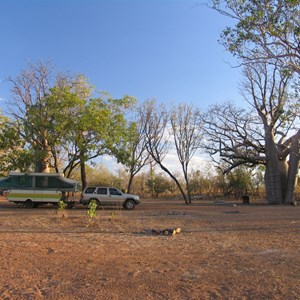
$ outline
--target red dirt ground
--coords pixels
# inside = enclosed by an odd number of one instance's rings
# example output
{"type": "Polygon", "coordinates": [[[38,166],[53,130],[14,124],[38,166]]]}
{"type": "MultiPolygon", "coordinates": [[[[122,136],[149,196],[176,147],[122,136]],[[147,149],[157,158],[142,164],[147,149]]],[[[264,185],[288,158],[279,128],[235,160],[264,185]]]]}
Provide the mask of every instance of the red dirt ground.
{"type": "Polygon", "coordinates": [[[108,208],[98,210],[96,218],[88,223],[87,210],[79,205],[75,209],[67,210],[62,214],[57,214],[57,209],[50,206],[33,209],[20,208],[1,199],[0,207],[0,299],[181,299],[300,299],[300,207],[234,204],[226,202],[218,203],[198,201],[188,206],[177,200],[145,200],[131,212],[122,209],[108,208]],[[152,229],[158,230],[181,227],[182,232],[173,236],[155,235],[151,234],[152,229]]]}

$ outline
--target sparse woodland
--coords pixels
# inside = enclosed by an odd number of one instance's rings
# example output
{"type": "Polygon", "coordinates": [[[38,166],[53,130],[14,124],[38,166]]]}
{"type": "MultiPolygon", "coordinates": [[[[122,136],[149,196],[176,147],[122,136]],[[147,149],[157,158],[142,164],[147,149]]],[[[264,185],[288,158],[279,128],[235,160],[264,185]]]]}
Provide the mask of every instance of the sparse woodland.
{"type": "Polygon", "coordinates": [[[107,184],[145,195],[157,196],[161,195],[180,196],[186,204],[190,204],[195,195],[223,194],[239,197],[246,195],[260,195],[270,204],[295,203],[299,179],[300,119],[299,83],[300,65],[300,5],[298,1],[287,0],[277,1],[260,1],[254,0],[242,1],[216,0],[209,5],[220,13],[236,20],[236,25],[223,31],[220,42],[233,54],[243,71],[240,85],[241,97],[239,105],[227,102],[216,104],[211,98],[211,107],[206,111],[186,103],[167,108],[155,99],[143,101],[127,95],[117,100],[107,93],[96,94],[96,88],[81,74],[59,74],[49,62],[41,61],[29,65],[15,77],[8,77],[11,87],[11,96],[4,111],[0,114],[0,171],[3,175],[12,170],[17,171],[56,172],[63,173],[66,177],[80,179],[83,189],[88,183],[107,184]],[[121,165],[119,170],[109,170],[98,163],[102,155],[112,156],[121,165]],[[178,171],[174,172],[166,162],[166,158],[172,151],[178,159],[178,171]],[[194,166],[191,162],[196,155],[203,156],[203,164],[194,166]]]}

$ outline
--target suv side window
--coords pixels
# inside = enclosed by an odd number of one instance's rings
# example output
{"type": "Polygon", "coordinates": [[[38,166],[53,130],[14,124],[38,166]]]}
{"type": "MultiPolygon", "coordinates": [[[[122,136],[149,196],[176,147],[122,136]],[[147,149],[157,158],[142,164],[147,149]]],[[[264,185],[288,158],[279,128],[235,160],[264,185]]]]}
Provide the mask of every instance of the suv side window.
{"type": "Polygon", "coordinates": [[[85,193],[88,194],[93,194],[96,188],[94,187],[88,187],[87,189],[86,187],[85,193]]]}
{"type": "Polygon", "coordinates": [[[107,188],[98,188],[97,190],[97,194],[103,195],[107,195],[107,188]]]}
{"type": "Polygon", "coordinates": [[[110,195],[116,195],[121,196],[122,194],[120,191],[114,188],[109,188],[109,191],[110,195]]]}

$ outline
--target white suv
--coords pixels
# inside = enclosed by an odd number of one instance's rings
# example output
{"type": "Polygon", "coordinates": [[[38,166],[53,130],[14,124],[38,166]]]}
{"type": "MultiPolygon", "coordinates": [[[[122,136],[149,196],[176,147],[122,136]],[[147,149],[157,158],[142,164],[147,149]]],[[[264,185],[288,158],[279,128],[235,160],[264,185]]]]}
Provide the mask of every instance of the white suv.
{"type": "Polygon", "coordinates": [[[125,194],[116,188],[108,187],[89,186],[82,192],[80,202],[82,204],[87,205],[93,200],[97,202],[97,206],[102,205],[122,205],[126,209],[130,210],[134,208],[140,201],[139,196],[130,194],[125,194]]]}

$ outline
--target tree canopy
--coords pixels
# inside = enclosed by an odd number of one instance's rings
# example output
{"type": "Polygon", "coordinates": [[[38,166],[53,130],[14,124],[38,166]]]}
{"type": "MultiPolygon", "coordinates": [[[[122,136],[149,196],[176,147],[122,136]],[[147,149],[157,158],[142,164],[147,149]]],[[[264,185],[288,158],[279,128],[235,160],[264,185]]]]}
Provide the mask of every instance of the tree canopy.
{"type": "Polygon", "coordinates": [[[280,63],[282,67],[290,69],[300,74],[300,4],[298,0],[245,0],[241,1],[237,0],[212,0],[211,4],[214,9],[227,16],[235,20],[235,26],[225,28],[221,37],[221,42],[225,47],[228,50],[239,59],[241,63],[262,62],[268,61],[280,63]]]}
{"type": "Polygon", "coordinates": [[[68,178],[76,166],[80,165],[83,187],[86,183],[85,176],[85,163],[90,160],[106,153],[117,155],[114,150],[124,138],[127,124],[124,113],[136,102],[133,97],[125,96],[120,99],[114,99],[107,94],[103,94],[102,97],[92,98],[93,89],[83,75],[53,74],[54,68],[47,62],[39,62],[35,65],[30,64],[26,70],[21,71],[19,75],[14,78],[10,77],[8,79],[12,84],[12,100],[9,105],[11,121],[5,120],[5,125],[1,126],[3,138],[1,148],[5,149],[5,143],[19,147],[17,152],[6,153],[7,169],[23,169],[20,161],[15,158],[18,153],[22,152],[24,159],[31,154],[31,164],[25,167],[29,170],[34,164],[34,171],[49,172],[51,167],[58,172],[62,171],[68,178]],[[13,165],[8,161],[16,161],[13,165]],[[23,154],[26,150],[27,156],[23,154]]]}
{"type": "MultiPolygon", "coordinates": [[[[230,134],[223,132],[223,136],[228,137],[231,143],[226,145],[219,140],[219,152],[233,160],[231,167],[244,163],[264,163],[266,167],[265,177],[268,203],[294,202],[294,190],[298,179],[300,135],[299,122],[299,95],[297,86],[300,72],[300,2],[293,0],[265,0],[261,1],[255,0],[211,0],[212,8],[235,20],[235,25],[224,30],[221,37],[221,43],[237,58],[239,63],[245,66],[243,75],[245,80],[241,86],[242,95],[251,106],[259,121],[260,126],[244,114],[240,120],[243,126],[248,125],[242,129],[236,118],[230,119],[234,123],[234,127],[230,134]],[[239,143],[233,142],[232,135],[233,131],[240,138],[239,143]]],[[[211,132],[220,132],[216,121],[211,132]]]]}

